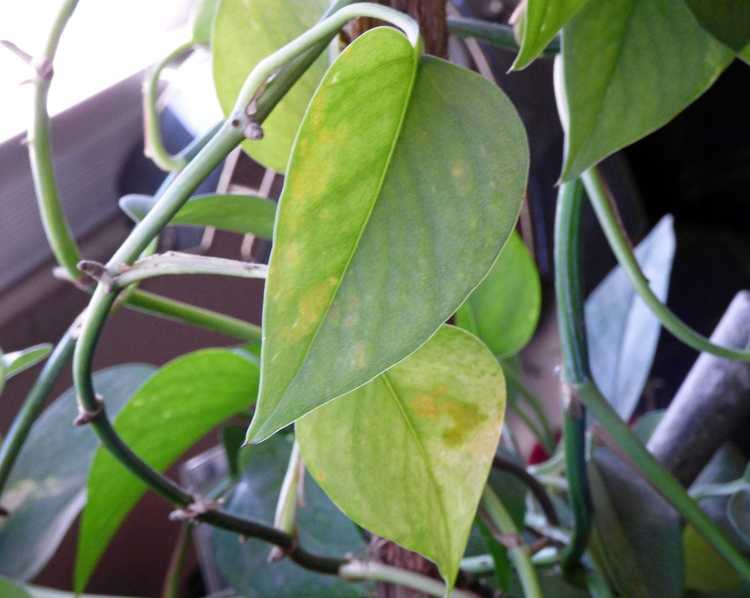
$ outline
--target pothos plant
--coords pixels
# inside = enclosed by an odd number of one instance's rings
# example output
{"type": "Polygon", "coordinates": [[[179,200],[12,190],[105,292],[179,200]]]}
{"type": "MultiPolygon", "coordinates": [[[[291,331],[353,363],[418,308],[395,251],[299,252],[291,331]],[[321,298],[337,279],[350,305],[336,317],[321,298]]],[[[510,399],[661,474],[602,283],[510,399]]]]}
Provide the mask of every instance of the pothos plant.
{"type": "MultiPolygon", "coordinates": [[[[242,595],[359,595],[371,591],[366,580],[398,584],[429,595],[672,596],[714,587],[695,573],[708,558],[738,585],[750,581],[750,564],[743,552],[643,445],[642,434],[626,425],[645,382],[661,325],[696,350],[747,362],[750,352],[715,345],[686,326],[663,304],[673,249],[670,220],[659,225],[634,254],[596,164],[609,155],[662,126],[703,93],[735,57],[750,58],[750,13],[742,0],[526,0],[514,27],[446,15],[444,2],[392,2],[397,7],[343,0],[227,0],[198,3],[192,39],[155,66],[144,87],[146,153],[170,174],[154,197],[127,196],[120,205],[138,224],[106,264],[83,261],[61,210],[51,161],[46,103],[57,44],[77,2],[64,0],[42,53],[34,59],[6,41],[33,68],[34,114],[27,141],[42,220],[61,273],[84,289],[84,274],[95,281],[89,305],[53,350],[0,450],[0,482],[4,519],[0,526],[0,570],[3,595],[40,595],[44,590],[25,584],[45,565],[82,506],[74,587],[80,593],[122,521],[148,488],[173,503],[186,532],[199,523],[218,528],[212,544],[219,568],[242,595]],[[516,229],[530,164],[525,129],[501,88],[467,69],[427,53],[423,39],[434,40],[448,32],[516,51],[515,70],[554,53],[555,91],[566,136],[555,230],[555,284],[562,357],[560,395],[565,425],[559,446],[537,398],[526,388],[515,357],[535,332],[541,302],[538,272],[516,229]],[[92,373],[92,357],[107,319],[119,305],[221,332],[244,344],[189,353],[159,368],[132,363],[92,373]],[[216,91],[227,118],[177,156],[167,153],[160,139],[155,99],[161,69],[197,43],[211,47],[216,91]],[[262,327],[140,290],[142,280],[181,273],[266,278],[262,327]],[[269,265],[155,250],[159,232],[171,224],[213,226],[273,240],[269,265]],[[230,426],[223,431],[229,478],[203,496],[187,490],[162,474],[197,439],[238,412],[252,415],[243,441],[230,426]],[[261,197],[229,195],[191,196],[203,179],[239,144],[255,161],[286,176],[278,204],[261,197]],[[580,285],[580,214],[585,190],[619,265],[583,306],[580,285]],[[638,518],[605,462],[618,454],[688,527],[683,537],[676,517],[638,518]],[[430,559],[443,580],[369,557],[357,528],[430,559]],[[506,399],[553,456],[547,462],[527,467],[504,426],[506,399]],[[75,386],[39,415],[54,382],[72,357],[75,386]],[[608,342],[631,334],[636,322],[644,333],[642,346],[608,342]],[[350,24],[365,17],[381,24],[355,37],[350,24]],[[665,540],[649,563],[649,533],[665,540]],[[296,504],[306,476],[306,506],[296,504]],[[76,430],[65,419],[77,405],[76,430]],[[592,420],[603,433],[591,439],[592,420]]],[[[41,347],[2,356],[1,379],[46,355],[41,347]]],[[[178,565],[168,572],[164,595],[175,596],[178,565]]]]}

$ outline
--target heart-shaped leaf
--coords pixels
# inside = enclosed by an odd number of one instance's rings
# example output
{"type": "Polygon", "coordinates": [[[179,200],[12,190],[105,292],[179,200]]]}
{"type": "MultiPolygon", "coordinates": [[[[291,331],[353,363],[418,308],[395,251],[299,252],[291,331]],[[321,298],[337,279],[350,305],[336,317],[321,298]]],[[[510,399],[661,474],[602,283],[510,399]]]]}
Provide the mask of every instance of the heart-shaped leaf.
{"type": "MultiPolygon", "coordinates": [[[[114,421],[114,427],[128,446],[155,470],[164,471],[186,450],[224,419],[248,409],[254,399],[258,381],[258,367],[234,351],[221,349],[208,349],[184,355],[163,366],[140,387],[114,421]]],[[[83,589],[99,559],[122,522],[147,489],[146,485],[127,470],[107,450],[100,448],[95,455],[88,476],[88,498],[80,525],[74,584],[77,592],[83,589]]]]}
{"type": "MultiPolygon", "coordinates": [[[[287,559],[268,565],[269,544],[256,539],[240,542],[237,534],[215,529],[211,533],[211,544],[215,560],[222,575],[236,591],[249,598],[263,598],[270,596],[281,598],[322,598],[332,596],[344,598],[368,595],[365,586],[346,582],[335,576],[320,575],[305,569],[287,559]]],[[[244,472],[241,479],[226,502],[226,509],[236,515],[266,522],[270,525],[274,522],[274,512],[292,447],[292,436],[279,434],[265,443],[241,449],[240,456],[244,472]]],[[[319,554],[338,556],[346,554],[364,555],[367,547],[357,527],[334,506],[308,474],[304,483],[304,503],[297,507],[297,529],[300,545],[319,554]]]]}
{"type": "MultiPolygon", "coordinates": [[[[226,115],[232,109],[245,79],[258,62],[314,26],[329,4],[328,0],[222,0],[215,17],[212,51],[214,84],[219,101],[226,115]]],[[[275,108],[263,124],[264,140],[244,142],[243,148],[254,160],[278,172],[285,172],[295,136],[307,106],[326,68],[326,56],[321,56],[275,108]]]]}
{"type": "Polygon", "coordinates": [[[265,293],[261,385],[258,406],[247,438],[259,441],[318,406],[364,384],[416,350],[447,320],[488,273],[516,223],[528,169],[528,151],[524,129],[511,103],[498,88],[476,74],[434,58],[424,57],[416,71],[417,57],[405,37],[389,27],[369,31],[347,47],[327,73],[300,128],[279,208],[265,293]]]}
{"type": "Polygon", "coordinates": [[[422,554],[437,564],[448,585],[453,585],[497,446],[505,409],[505,387],[502,370],[491,352],[475,337],[458,328],[445,325],[414,354],[368,384],[316,410],[296,423],[297,436],[304,462],[313,476],[337,506],[354,521],[376,534],[422,554]]]}
{"type": "MultiPolygon", "coordinates": [[[[170,225],[210,226],[242,234],[250,234],[267,239],[272,239],[276,207],[275,202],[258,196],[232,195],[211,195],[192,196],[170,221],[170,225]]],[[[121,209],[135,222],[140,221],[153,206],[156,201],[152,196],[133,194],[122,196],[119,203],[121,209]]]]}
{"type": "Polygon", "coordinates": [[[515,70],[524,69],[540,55],[566,23],[579,11],[588,0],[527,0],[526,7],[521,24],[521,47],[511,68],[515,70]]]}
{"type": "Polygon", "coordinates": [[[541,287],[538,272],[534,261],[519,235],[514,232],[508,240],[493,268],[485,279],[455,314],[455,323],[476,335],[485,342],[495,355],[501,358],[512,356],[523,348],[531,338],[537,326],[541,307],[541,287]]]}
{"type": "MultiPolygon", "coordinates": [[[[604,279],[590,295],[585,304],[585,317],[592,371],[599,388],[623,419],[629,420],[636,408],[651,369],[657,346],[661,327],[659,321],[634,290],[627,276],[621,267],[617,267],[604,279]]],[[[635,250],[636,257],[654,292],[661,301],[666,301],[675,247],[675,240],[672,217],[665,215],[635,250]]]]}
{"type": "Polygon", "coordinates": [[[569,181],[607,156],[663,126],[708,89],[733,58],[733,53],[702,29],[683,0],[608,0],[588,2],[563,30],[562,72],[556,79],[556,94],[566,132],[565,145],[565,161],[561,178],[569,181]]]}
{"type": "MultiPolygon", "coordinates": [[[[71,388],[52,403],[36,421],[18,457],[0,502],[10,513],[9,518],[0,518],[0,573],[22,580],[31,579],[41,570],[54,553],[85,502],[86,471],[99,443],[93,429],[76,427],[71,424],[77,413],[75,390],[71,388]]],[[[122,365],[94,373],[94,385],[97,392],[104,397],[108,413],[116,414],[135,391],[155,369],[149,365],[122,365]]]]}
{"type": "Polygon", "coordinates": [[[686,0],[687,4],[702,27],[720,41],[736,52],[742,51],[750,42],[750,3],[746,0],[686,0]]]}

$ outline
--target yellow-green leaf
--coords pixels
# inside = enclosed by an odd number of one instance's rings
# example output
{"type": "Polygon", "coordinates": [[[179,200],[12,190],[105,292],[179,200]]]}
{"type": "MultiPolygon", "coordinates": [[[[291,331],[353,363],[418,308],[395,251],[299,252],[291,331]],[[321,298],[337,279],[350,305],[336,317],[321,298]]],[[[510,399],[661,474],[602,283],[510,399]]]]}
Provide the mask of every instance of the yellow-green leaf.
{"type": "MultiPolygon", "coordinates": [[[[214,20],[212,52],[214,84],[219,101],[226,115],[230,112],[245,79],[258,62],[314,26],[328,5],[328,0],[222,0],[214,20]]],[[[264,140],[244,142],[243,148],[254,160],[278,172],[285,172],[294,138],[308,103],[326,68],[326,56],[321,56],[292,88],[263,124],[264,140]]]]}
{"type": "Polygon", "coordinates": [[[467,542],[477,507],[498,444],[505,406],[505,386],[502,371],[492,353],[474,336],[458,328],[444,325],[433,338],[411,356],[365,386],[310,413],[297,423],[296,430],[304,462],[313,476],[337,506],[355,522],[375,533],[420,553],[436,563],[447,583],[453,585],[467,542]]]}
{"type": "Polygon", "coordinates": [[[612,153],[634,142],[664,125],[707,90],[733,58],[733,53],[701,27],[683,0],[607,0],[588,2],[563,30],[562,45],[562,71],[555,82],[562,122],[566,128],[564,165],[561,179],[571,180],[612,153]]]}
{"type": "Polygon", "coordinates": [[[415,351],[447,320],[488,273],[517,221],[528,167],[528,151],[524,129],[511,103],[498,88],[476,74],[435,58],[423,57],[420,63],[405,37],[393,29],[379,28],[362,35],[342,53],[323,79],[301,127],[279,206],[265,294],[261,388],[257,410],[247,436],[258,442],[313,409],[368,382],[415,351]]]}

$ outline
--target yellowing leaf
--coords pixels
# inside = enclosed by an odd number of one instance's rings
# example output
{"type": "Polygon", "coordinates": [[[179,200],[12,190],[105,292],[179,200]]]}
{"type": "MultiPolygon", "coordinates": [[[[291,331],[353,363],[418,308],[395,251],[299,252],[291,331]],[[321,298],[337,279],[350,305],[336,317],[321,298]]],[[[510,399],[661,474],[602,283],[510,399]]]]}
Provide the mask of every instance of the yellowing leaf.
{"type": "Polygon", "coordinates": [[[475,337],[460,329],[445,325],[417,352],[365,386],[320,408],[304,417],[296,425],[297,437],[305,464],[313,476],[337,506],[355,522],[375,533],[420,553],[435,562],[449,585],[453,585],[467,542],[476,510],[498,444],[505,406],[505,386],[502,371],[492,353],[475,337]]]}
{"type": "Polygon", "coordinates": [[[474,73],[434,58],[423,58],[417,71],[417,57],[404,36],[392,29],[380,28],[361,36],[342,53],[323,79],[300,129],[278,211],[265,295],[261,388],[256,412],[247,439],[260,441],[311,410],[368,382],[415,351],[447,320],[488,273],[517,220],[528,168],[528,152],[524,129],[511,103],[497,87],[474,73]]]}

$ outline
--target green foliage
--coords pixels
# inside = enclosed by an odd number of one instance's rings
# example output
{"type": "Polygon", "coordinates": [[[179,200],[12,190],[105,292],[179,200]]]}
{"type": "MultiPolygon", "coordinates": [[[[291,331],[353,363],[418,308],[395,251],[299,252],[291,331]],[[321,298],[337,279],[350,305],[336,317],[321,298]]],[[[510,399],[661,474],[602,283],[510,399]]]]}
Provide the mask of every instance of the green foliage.
{"type": "Polygon", "coordinates": [[[498,88],[477,75],[428,56],[421,61],[410,96],[416,56],[404,37],[392,30],[377,29],[357,39],[332,66],[314,98],[299,133],[279,209],[265,295],[262,379],[258,408],[247,438],[259,441],[314,408],[367,382],[417,349],[453,313],[488,272],[516,222],[525,183],[528,158],[525,135],[514,108],[498,88]],[[470,106],[455,99],[468,94],[476,100],[470,106]],[[496,156],[490,163],[482,156],[496,156]],[[377,106],[370,101],[377,94],[377,106]]]}
{"type": "Polygon", "coordinates": [[[524,69],[540,55],[562,28],[584,5],[589,0],[527,0],[526,7],[521,24],[521,47],[511,68],[517,70],[524,69]]]}
{"type": "Polygon", "coordinates": [[[538,273],[532,257],[518,234],[513,231],[491,271],[480,285],[455,314],[455,324],[473,333],[483,340],[498,358],[510,357],[522,349],[528,342],[536,329],[541,309],[541,287],[538,273]]]}
{"type": "Polygon", "coordinates": [[[750,41],[750,4],[745,0],[686,0],[687,4],[700,24],[717,39],[736,52],[741,52],[750,41]]]}
{"type": "Polygon", "coordinates": [[[3,353],[0,348],[0,392],[2,392],[5,382],[9,379],[32,367],[47,357],[53,347],[49,344],[45,343],[10,353],[3,353]]]}
{"type": "Polygon", "coordinates": [[[687,589],[704,592],[711,596],[715,596],[718,592],[724,592],[738,589],[742,582],[741,578],[734,570],[703,537],[698,534],[693,527],[688,525],[684,528],[683,536],[684,554],[686,578],[685,583],[687,589]]]}
{"type": "MultiPolygon", "coordinates": [[[[21,580],[29,580],[38,574],[54,553],[85,502],[86,472],[99,443],[94,432],[88,428],[73,427],[72,422],[77,414],[75,390],[71,388],[54,401],[37,420],[18,458],[0,502],[10,513],[9,518],[0,518],[0,573],[21,580]]],[[[149,365],[122,365],[97,372],[94,377],[95,389],[104,397],[108,413],[116,415],[131,395],[155,369],[149,365]]]]}
{"type": "MultiPolygon", "coordinates": [[[[238,195],[211,195],[195,195],[180,209],[170,222],[171,225],[210,226],[242,234],[252,234],[265,239],[272,239],[276,206],[275,202],[262,197],[238,195]]],[[[133,194],[122,196],[119,203],[123,211],[136,222],[140,221],[153,206],[156,200],[152,196],[133,194]]]]}
{"type": "MultiPolygon", "coordinates": [[[[140,387],[114,421],[115,429],[136,454],[157,471],[164,471],[187,449],[219,423],[234,414],[245,412],[253,404],[258,382],[258,370],[255,364],[230,350],[208,349],[184,355],[163,366],[140,387]]],[[[87,485],[88,499],[81,522],[75,571],[75,587],[78,592],[83,589],[103,552],[122,522],[144,493],[148,486],[125,469],[107,450],[98,449],[89,472],[87,485]]]]}
{"type": "MultiPolygon", "coordinates": [[[[294,598],[301,596],[313,598],[334,596],[344,598],[367,595],[366,589],[343,581],[334,576],[323,576],[307,571],[287,558],[270,566],[267,562],[270,546],[256,538],[239,543],[236,533],[215,529],[211,538],[212,551],[219,569],[228,582],[238,593],[249,598],[272,596],[280,598],[294,598]]],[[[226,507],[230,513],[272,524],[275,507],[291,451],[293,439],[290,435],[280,434],[259,445],[249,446],[240,451],[240,460],[243,476],[227,498],[226,507]]],[[[363,554],[367,546],[355,525],[336,508],[310,476],[306,475],[304,483],[304,503],[297,506],[297,528],[300,543],[308,549],[333,556],[344,554],[363,554]]]]}
{"type": "MultiPolygon", "coordinates": [[[[585,306],[585,318],[592,373],[600,389],[626,422],[633,415],[648,377],[655,354],[660,332],[660,324],[657,318],[636,293],[623,269],[617,266],[597,287],[590,295],[585,306]]],[[[675,246],[675,240],[671,216],[665,216],[636,248],[635,253],[644,275],[648,278],[651,288],[662,302],[666,301],[675,246]]]]}
{"type": "Polygon", "coordinates": [[[608,0],[588,2],[563,31],[563,59],[556,74],[556,93],[563,123],[566,128],[564,165],[561,178],[570,181],[609,155],[664,125],[708,89],[732,59],[733,53],[701,28],[683,0],[608,0]]]}
{"type": "Polygon", "coordinates": [[[14,582],[13,580],[0,577],[0,595],[4,598],[32,598],[31,596],[24,587],[14,582]]]}
{"type": "Polygon", "coordinates": [[[417,352],[365,386],[312,412],[297,423],[297,434],[304,462],[323,489],[352,520],[369,530],[426,556],[437,564],[448,585],[453,585],[497,445],[505,407],[505,389],[502,370],[490,352],[473,336],[455,327],[444,326],[417,352]]]}
{"type": "Polygon", "coordinates": [[[213,20],[220,0],[194,0],[191,15],[192,42],[196,44],[210,45],[213,20]]]}
{"type": "MultiPolygon", "coordinates": [[[[328,0],[221,0],[214,23],[212,56],[214,83],[219,101],[226,115],[231,110],[246,76],[258,62],[314,25],[328,6],[328,0]]],[[[310,98],[315,90],[325,70],[325,57],[321,57],[295,85],[279,104],[263,125],[264,139],[259,141],[245,141],[242,148],[254,159],[263,165],[278,172],[285,172],[294,139],[310,98]]]]}

